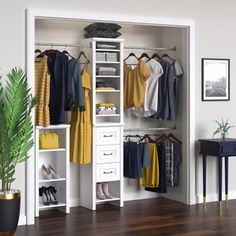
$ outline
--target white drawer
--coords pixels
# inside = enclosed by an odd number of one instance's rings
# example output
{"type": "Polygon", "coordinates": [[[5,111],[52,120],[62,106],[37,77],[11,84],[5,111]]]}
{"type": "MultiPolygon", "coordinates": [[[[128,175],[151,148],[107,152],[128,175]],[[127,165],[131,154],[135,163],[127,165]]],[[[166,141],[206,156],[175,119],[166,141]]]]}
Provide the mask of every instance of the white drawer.
{"type": "Polygon", "coordinates": [[[110,145],[106,146],[97,146],[96,149],[97,163],[106,163],[119,162],[120,160],[120,145],[110,145]]]}
{"type": "Polygon", "coordinates": [[[98,145],[115,144],[120,144],[120,128],[118,127],[103,127],[99,128],[96,128],[96,144],[98,145]]]}
{"type": "Polygon", "coordinates": [[[120,163],[113,163],[111,164],[97,164],[97,169],[96,167],[97,172],[96,181],[98,182],[102,182],[111,181],[120,180],[120,163]]]}

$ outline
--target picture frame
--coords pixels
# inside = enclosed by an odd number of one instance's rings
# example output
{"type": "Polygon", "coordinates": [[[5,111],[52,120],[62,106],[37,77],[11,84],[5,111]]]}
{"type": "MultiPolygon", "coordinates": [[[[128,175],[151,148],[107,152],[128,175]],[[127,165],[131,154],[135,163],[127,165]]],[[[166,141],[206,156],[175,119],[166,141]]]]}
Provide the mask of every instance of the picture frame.
{"type": "Polygon", "coordinates": [[[202,101],[229,101],[230,99],[230,59],[210,58],[202,58],[202,101]]]}

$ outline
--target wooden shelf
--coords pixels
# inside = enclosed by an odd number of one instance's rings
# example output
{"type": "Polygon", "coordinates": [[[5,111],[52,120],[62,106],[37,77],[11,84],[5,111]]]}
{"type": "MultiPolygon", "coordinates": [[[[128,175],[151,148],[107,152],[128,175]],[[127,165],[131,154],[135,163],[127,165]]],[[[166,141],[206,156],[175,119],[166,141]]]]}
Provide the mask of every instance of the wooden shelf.
{"type": "Polygon", "coordinates": [[[59,148],[57,149],[41,149],[40,148],[39,153],[50,152],[63,152],[67,150],[64,148],[59,148]]]}

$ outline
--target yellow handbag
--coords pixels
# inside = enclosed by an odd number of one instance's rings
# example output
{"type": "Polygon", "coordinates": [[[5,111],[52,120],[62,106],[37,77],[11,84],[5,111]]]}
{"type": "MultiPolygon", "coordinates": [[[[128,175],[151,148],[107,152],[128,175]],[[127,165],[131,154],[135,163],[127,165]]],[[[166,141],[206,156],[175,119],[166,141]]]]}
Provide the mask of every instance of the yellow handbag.
{"type": "Polygon", "coordinates": [[[53,132],[51,132],[45,133],[47,132],[40,134],[39,141],[39,148],[42,149],[55,149],[59,148],[59,137],[57,133],[53,132]]]}

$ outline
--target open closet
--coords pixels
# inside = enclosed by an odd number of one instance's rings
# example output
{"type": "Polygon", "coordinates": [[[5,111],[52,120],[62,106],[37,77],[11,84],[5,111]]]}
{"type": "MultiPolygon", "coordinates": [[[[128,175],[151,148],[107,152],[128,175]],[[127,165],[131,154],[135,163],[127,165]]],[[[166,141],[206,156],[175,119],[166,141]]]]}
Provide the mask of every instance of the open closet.
{"type": "MultiPolygon", "coordinates": [[[[83,206],[95,210],[97,203],[111,201],[122,207],[126,201],[159,197],[164,197],[186,203],[190,203],[189,194],[189,158],[190,151],[189,147],[190,143],[189,139],[190,135],[189,116],[189,81],[190,77],[189,58],[189,32],[187,27],[179,26],[160,26],[153,24],[127,23],[115,22],[121,26],[120,32],[121,36],[116,39],[108,39],[96,38],[84,39],[84,28],[96,20],[70,20],[56,19],[48,17],[44,18],[38,17],[35,21],[35,28],[34,49],[40,50],[41,52],[50,49],[58,50],[67,54],[69,58],[73,57],[78,58],[82,51],[81,63],[89,62],[87,68],[91,78],[91,107],[92,111],[91,115],[92,131],[92,158],[90,163],[84,164],[69,163],[70,181],[69,206],[83,206]],[[174,119],[164,119],[134,115],[132,110],[124,108],[124,63],[126,63],[132,68],[137,67],[137,58],[147,62],[151,57],[155,60],[159,60],[162,57],[170,62],[178,61],[183,71],[183,76],[179,83],[178,103],[176,115],[174,119]],[[149,191],[145,186],[141,185],[139,179],[124,177],[124,143],[127,139],[131,139],[136,142],[143,138],[150,142],[149,138],[161,141],[178,139],[181,143],[182,156],[182,160],[179,166],[178,184],[169,187],[165,193],[153,191],[149,191]],[[106,181],[102,178],[98,178],[100,166],[97,158],[99,153],[105,153],[112,153],[113,157],[118,159],[110,162],[118,166],[119,177],[110,178],[106,181]],[[108,76],[114,87],[112,91],[96,90],[96,82],[104,83],[104,75],[99,79],[97,72],[97,63],[104,67],[116,68],[118,72],[113,76],[108,76]],[[112,200],[98,200],[96,197],[96,183],[100,182],[108,182],[110,194],[114,197],[112,200]],[[105,114],[98,114],[96,108],[96,104],[112,103],[116,105],[116,113],[111,115],[105,114]],[[113,143],[111,140],[104,141],[102,139],[104,131],[109,138],[114,132],[115,138],[113,143]],[[116,48],[97,48],[98,43],[112,45],[116,48]],[[110,53],[110,60],[106,61],[103,57],[106,53],[106,57],[110,53]],[[94,163],[95,154],[98,162],[94,163]],[[116,55],[114,60],[112,53],[116,55]]],[[[71,119],[70,112],[66,114],[66,123],[69,124],[71,119]]],[[[111,166],[107,173],[112,170],[114,166],[111,166]]]]}

